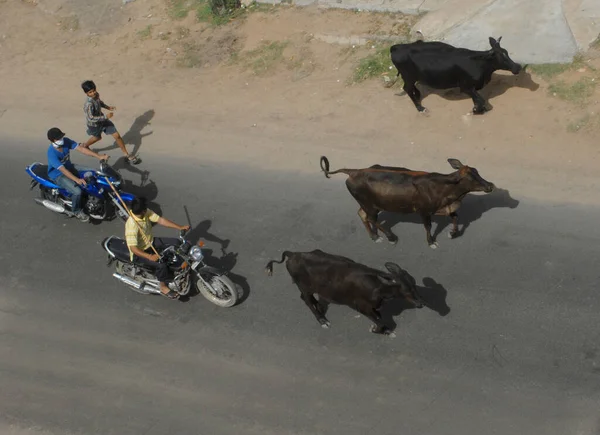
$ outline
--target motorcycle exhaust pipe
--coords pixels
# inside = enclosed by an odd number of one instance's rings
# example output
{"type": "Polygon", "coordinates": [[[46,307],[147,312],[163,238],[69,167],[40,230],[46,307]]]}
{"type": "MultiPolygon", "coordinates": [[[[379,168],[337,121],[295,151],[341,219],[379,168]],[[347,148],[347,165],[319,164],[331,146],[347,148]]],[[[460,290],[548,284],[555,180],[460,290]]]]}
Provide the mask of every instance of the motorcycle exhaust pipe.
{"type": "Polygon", "coordinates": [[[38,198],[34,198],[35,202],[55,212],[60,213],[65,213],[66,209],[62,206],[60,205],[45,199],[43,200],[42,200],[38,198]]]}
{"type": "Polygon", "coordinates": [[[112,276],[124,283],[133,287],[138,290],[142,289],[152,293],[156,294],[160,293],[160,289],[159,289],[152,285],[147,283],[142,284],[126,276],[114,272],[112,276]]]}

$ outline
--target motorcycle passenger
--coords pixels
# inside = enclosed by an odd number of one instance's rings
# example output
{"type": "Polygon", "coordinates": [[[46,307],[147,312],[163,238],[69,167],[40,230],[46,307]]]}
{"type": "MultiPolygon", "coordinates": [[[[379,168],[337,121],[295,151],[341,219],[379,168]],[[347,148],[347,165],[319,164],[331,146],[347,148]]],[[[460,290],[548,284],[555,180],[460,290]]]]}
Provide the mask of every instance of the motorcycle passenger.
{"type": "Polygon", "coordinates": [[[109,157],[105,154],[99,154],[86,148],[69,138],[57,127],[53,127],[47,131],[47,138],[51,143],[47,151],[48,167],[48,176],[54,183],[68,191],[71,195],[72,207],[73,214],[82,222],[89,222],[89,217],[83,212],[81,203],[82,195],[82,191],[80,187],[87,184],[84,179],[79,177],[79,171],[83,172],[90,169],[72,163],[70,159],[70,150],[76,150],[86,155],[94,157],[100,160],[104,160],[109,157]]]}
{"type": "Polygon", "coordinates": [[[165,227],[181,230],[188,230],[190,225],[182,226],[158,215],[147,207],[147,199],[144,197],[136,197],[132,202],[130,208],[134,217],[130,216],[126,222],[125,227],[125,234],[126,242],[130,252],[130,259],[135,262],[150,265],[154,270],[156,277],[160,284],[160,290],[163,295],[171,299],[175,299],[180,295],[168,287],[167,283],[172,281],[170,270],[167,264],[158,262],[159,256],[154,253],[152,246],[159,253],[173,243],[168,241],[177,239],[154,238],[152,234],[152,223],[157,223],[165,227]]]}

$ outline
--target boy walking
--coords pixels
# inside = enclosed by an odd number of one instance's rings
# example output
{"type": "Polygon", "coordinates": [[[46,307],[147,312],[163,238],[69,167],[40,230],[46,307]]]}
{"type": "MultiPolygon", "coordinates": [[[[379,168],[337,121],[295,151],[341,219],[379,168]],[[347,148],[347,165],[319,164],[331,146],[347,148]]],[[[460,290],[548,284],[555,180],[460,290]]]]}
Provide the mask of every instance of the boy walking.
{"type": "Polygon", "coordinates": [[[126,155],[128,163],[138,164],[140,161],[138,157],[128,153],[123,140],[112,121],[110,120],[116,107],[107,105],[101,100],[97,91],[95,83],[91,79],[83,82],[81,86],[84,92],[87,96],[84,106],[84,112],[86,117],[87,129],[87,133],[90,137],[83,146],[88,149],[93,144],[101,140],[102,132],[112,136],[121,150],[126,155]],[[110,111],[107,115],[103,115],[102,108],[106,109],[110,111]]]}

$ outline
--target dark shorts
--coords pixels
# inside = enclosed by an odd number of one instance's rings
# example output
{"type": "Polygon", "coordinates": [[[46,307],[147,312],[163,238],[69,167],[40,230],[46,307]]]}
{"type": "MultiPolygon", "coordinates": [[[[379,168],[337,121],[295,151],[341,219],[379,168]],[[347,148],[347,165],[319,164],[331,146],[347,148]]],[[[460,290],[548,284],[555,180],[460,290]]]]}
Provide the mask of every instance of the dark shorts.
{"type": "Polygon", "coordinates": [[[92,126],[88,125],[87,128],[87,134],[90,136],[101,138],[102,132],[108,135],[112,135],[118,131],[112,121],[106,120],[101,124],[96,126],[92,126]]]}
{"type": "MultiPolygon", "coordinates": [[[[167,263],[160,263],[149,260],[143,257],[140,257],[134,254],[135,261],[141,263],[148,265],[154,268],[155,274],[158,281],[167,284],[172,282],[173,278],[172,274],[167,263]]],[[[153,244],[156,250],[160,253],[168,246],[179,244],[179,240],[174,238],[159,238],[153,238],[153,244]]],[[[155,254],[151,247],[144,251],[149,254],[155,254]]]]}

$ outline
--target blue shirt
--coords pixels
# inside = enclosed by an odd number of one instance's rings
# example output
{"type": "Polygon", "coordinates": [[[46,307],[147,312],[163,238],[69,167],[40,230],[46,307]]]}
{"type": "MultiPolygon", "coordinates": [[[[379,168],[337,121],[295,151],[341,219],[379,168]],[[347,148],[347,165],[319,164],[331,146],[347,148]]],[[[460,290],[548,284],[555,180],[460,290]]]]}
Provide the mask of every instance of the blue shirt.
{"type": "Polygon", "coordinates": [[[70,151],[78,146],[78,143],[64,136],[64,143],[60,150],[55,148],[52,144],[49,146],[47,154],[48,162],[48,175],[50,179],[55,180],[63,173],[58,169],[64,165],[66,169],[73,170],[74,167],[70,160],[70,151]]]}

